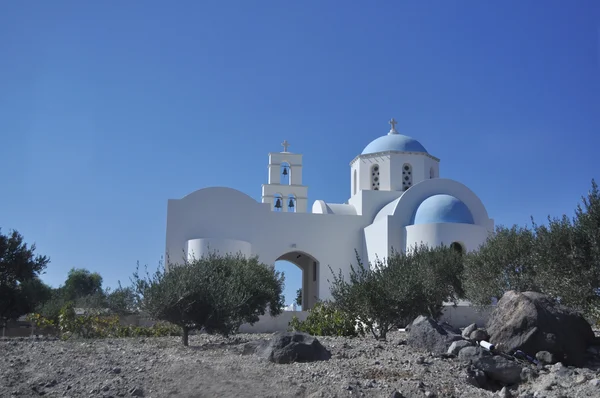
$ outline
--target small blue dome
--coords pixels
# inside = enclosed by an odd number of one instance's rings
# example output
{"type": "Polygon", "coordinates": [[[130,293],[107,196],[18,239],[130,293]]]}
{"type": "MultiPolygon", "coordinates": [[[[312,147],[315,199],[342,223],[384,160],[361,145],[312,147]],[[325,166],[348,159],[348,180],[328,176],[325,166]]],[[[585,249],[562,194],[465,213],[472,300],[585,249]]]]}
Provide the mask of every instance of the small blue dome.
{"type": "Polygon", "coordinates": [[[374,140],[367,145],[362,152],[362,155],[370,154],[389,151],[412,152],[417,152],[428,153],[421,143],[411,137],[395,133],[390,133],[374,140]]]}
{"type": "Polygon", "coordinates": [[[413,218],[413,224],[448,223],[453,223],[474,224],[474,220],[471,212],[467,206],[460,200],[453,196],[445,194],[439,194],[428,197],[418,207],[413,218]]]}

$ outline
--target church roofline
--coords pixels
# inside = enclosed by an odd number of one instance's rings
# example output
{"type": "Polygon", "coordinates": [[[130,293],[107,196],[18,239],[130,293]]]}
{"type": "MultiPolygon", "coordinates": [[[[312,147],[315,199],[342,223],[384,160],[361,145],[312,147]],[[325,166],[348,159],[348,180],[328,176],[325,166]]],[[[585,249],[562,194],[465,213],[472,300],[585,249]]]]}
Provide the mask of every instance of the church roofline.
{"type": "Polygon", "coordinates": [[[372,158],[384,155],[397,154],[409,154],[422,155],[430,158],[438,162],[440,161],[440,159],[427,153],[421,152],[416,152],[396,151],[383,151],[385,152],[380,152],[369,154],[361,154],[357,156],[350,162],[350,166],[351,166],[360,158],[372,158]]]}

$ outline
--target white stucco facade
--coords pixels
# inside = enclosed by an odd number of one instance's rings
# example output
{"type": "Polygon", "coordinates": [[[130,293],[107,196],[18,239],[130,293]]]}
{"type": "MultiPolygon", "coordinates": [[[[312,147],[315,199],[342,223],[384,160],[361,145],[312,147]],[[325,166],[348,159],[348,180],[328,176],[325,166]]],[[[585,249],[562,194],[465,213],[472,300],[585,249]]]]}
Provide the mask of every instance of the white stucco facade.
{"type": "Polygon", "coordinates": [[[288,260],[303,269],[304,310],[310,308],[316,301],[330,298],[328,282],[332,277],[329,267],[346,275],[356,260],[355,249],[363,260],[385,259],[393,251],[404,251],[416,244],[451,245],[463,251],[476,250],[494,229],[494,224],[481,201],[469,188],[457,181],[441,178],[439,159],[429,154],[418,141],[397,132],[392,118],[390,133],[372,141],[350,164],[350,198],[343,204],[316,200],[308,212],[308,188],[302,180],[302,155],[289,152],[285,141],[283,152],[269,154],[267,181],[262,187],[262,203],[233,188],[217,187],[200,189],[182,198],[168,200],[166,246],[167,265],[171,266],[192,256],[199,257],[213,250],[259,256],[262,262],[272,264],[278,260],[288,260]]]}

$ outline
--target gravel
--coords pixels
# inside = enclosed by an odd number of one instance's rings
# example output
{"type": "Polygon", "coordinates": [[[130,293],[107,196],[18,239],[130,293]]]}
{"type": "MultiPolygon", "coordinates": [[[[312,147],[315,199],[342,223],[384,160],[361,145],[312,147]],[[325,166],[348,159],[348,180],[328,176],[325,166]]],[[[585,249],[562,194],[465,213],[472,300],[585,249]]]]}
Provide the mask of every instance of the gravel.
{"type": "MultiPolygon", "coordinates": [[[[36,397],[178,397],[361,397],[498,397],[500,393],[483,390],[470,385],[460,375],[466,364],[455,358],[414,351],[405,344],[406,335],[402,332],[392,332],[384,342],[369,338],[318,337],[319,341],[332,352],[332,358],[328,361],[279,365],[255,356],[241,356],[242,346],[250,340],[270,337],[262,334],[240,334],[230,339],[202,334],[190,336],[190,347],[183,347],[178,337],[59,341],[61,340],[16,338],[0,340],[0,397],[36,397]]],[[[586,376],[585,384],[590,385],[595,373],[586,376]]],[[[553,379],[547,383],[558,383],[553,379]]]]}

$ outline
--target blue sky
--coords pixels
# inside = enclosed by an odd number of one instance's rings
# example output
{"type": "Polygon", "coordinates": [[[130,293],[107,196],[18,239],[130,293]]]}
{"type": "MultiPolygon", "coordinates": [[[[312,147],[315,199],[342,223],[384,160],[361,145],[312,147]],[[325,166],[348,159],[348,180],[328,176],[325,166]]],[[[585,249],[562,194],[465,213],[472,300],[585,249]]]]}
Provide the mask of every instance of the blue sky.
{"type": "MultiPolygon", "coordinates": [[[[548,215],[570,214],[600,169],[600,2],[594,0],[562,1],[379,1],[375,2],[307,1],[298,2],[268,1],[89,2],[56,0],[51,2],[5,2],[0,13],[0,152],[4,177],[0,187],[0,226],[4,233],[15,228],[52,260],[43,279],[55,287],[63,282],[70,267],[81,267],[101,273],[107,286],[128,281],[137,261],[154,269],[164,252],[167,201],[207,186],[232,186],[260,200],[260,185],[266,182],[267,152],[280,150],[284,138],[291,143],[290,151],[304,153],[304,177],[309,189],[309,201],[345,202],[350,194],[349,162],[373,139],[388,132],[390,117],[398,119],[398,131],[418,139],[441,163],[441,176],[465,182],[482,200],[497,224],[528,224],[530,215],[541,221],[548,215]]],[[[288,276],[288,304],[299,284],[299,270],[288,276]]]]}

